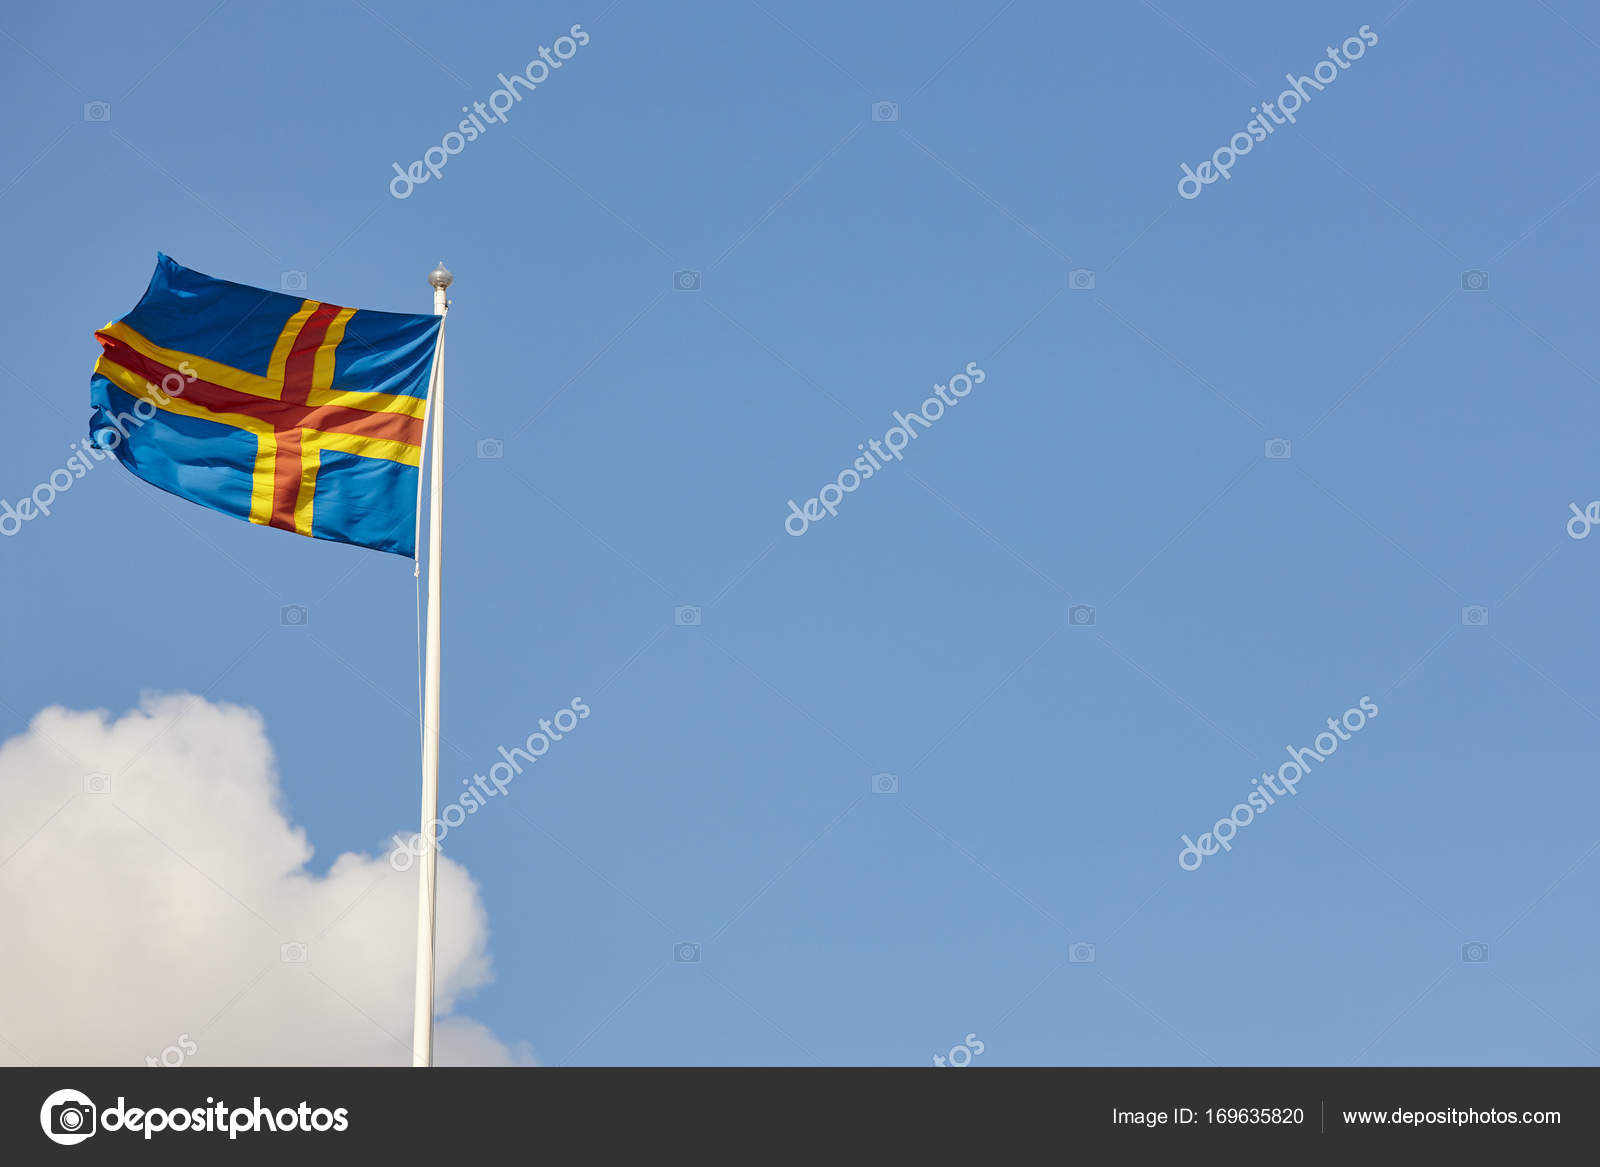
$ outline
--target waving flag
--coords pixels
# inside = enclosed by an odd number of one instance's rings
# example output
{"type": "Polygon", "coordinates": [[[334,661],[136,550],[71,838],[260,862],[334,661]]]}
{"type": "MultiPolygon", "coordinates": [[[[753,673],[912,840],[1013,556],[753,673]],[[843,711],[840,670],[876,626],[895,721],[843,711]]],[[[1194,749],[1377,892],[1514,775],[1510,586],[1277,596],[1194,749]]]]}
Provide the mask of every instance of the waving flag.
{"type": "Polygon", "coordinates": [[[214,279],[161,256],[147,291],[133,312],[95,332],[104,349],[92,375],[90,439],[142,479],[179,497],[256,524],[409,556],[415,553],[416,508],[428,389],[441,317],[358,310],[214,279]]]}

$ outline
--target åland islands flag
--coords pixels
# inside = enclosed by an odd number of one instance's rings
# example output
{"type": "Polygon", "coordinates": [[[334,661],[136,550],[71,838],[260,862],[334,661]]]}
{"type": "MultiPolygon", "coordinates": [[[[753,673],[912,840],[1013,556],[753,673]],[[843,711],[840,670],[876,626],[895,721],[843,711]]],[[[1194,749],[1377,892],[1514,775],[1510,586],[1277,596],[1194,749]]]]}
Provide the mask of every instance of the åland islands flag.
{"type": "Polygon", "coordinates": [[[148,483],[190,501],[260,525],[409,556],[415,553],[418,490],[428,388],[442,318],[353,309],[210,278],[160,254],[150,285],[133,312],[95,332],[104,349],[91,380],[90,440],[148,483]]]}

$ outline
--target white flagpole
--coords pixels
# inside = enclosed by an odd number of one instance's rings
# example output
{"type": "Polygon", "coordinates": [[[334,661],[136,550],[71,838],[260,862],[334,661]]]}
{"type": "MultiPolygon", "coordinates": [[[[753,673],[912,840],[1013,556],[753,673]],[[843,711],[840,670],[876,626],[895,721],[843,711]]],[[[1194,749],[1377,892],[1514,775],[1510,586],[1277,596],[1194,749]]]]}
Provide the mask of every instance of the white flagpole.
{"type": "MultiPolygon", "coordinates": [[[[434,983],[434,955],[436,932],[436,842],[431,827],[437,817],[439,777],[441,625],[442,526],[443,505],[444,339],[445,320],[441,318],[439,338],[432,371],[427,410],[431,432],[431,449],[428,459],[430,483],[426,641],[422,750],[421,852],[414,1018],[413,1067],[432,1066],[434,983]]],[[[442,263],[427,277],[434,290],[434,313],[444,319],[448,310],[447,290],[454,278],[442,263]]]]}

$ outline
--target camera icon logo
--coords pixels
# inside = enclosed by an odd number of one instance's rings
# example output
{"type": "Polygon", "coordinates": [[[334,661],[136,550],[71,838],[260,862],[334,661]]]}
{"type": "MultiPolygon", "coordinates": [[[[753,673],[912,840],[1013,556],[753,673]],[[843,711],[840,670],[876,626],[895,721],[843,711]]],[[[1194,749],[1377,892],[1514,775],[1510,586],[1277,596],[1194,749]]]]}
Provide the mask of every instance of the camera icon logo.
{"type": "Polygon", "coordinates": [[[85,776],[84,783],[84,792],[93,795],[109,795],[111,788],[111,776],[102,772],[95,772],[85,776]]]}
{"type": "Polygon", "coordinates": [[[295,941],[285,943],[280,946],[280,961],[287,964],[303,964],[307,962],[308,952],[306,943],[295,941]]]}
{"type": "Polygon", "coordinates": [[[495,438],[488,438],[477,441],[477,457],[481,460],[497,460],[503,458],[504,444],[503,440],[495,438]]]}
{"type": "Polygon", "coordinates": [[[875,794],[898,794],[899,786],[898,776],[891,773],[880,773],[872,777],[869,784],[870,791],[875,794]]]}
{"type": "Polygon", "coordinates": [[[40,1120],[44,1134],[53,1142],[62,1145],[77,1145],[97,1132],[97,1111],[94,1103],[83,1093],[68,1088],[50,1093],[41,1107],[40,1120]]]}
{"type": "Polygon", "coordinates": [[[1462,961],[1468,963],[1483,963],[1489,960],[1489,948],[1487,944],[1482,942],[1468,942],[1462,946],[1462,961]]]}
{"type": "Polygon", "coordinates": [[[679,963],[699,963],[701,958],[701,944],[691,942],[680,942],[674,946],[674,962],[679,963]]]}
{"type": "Polygon", "coordinates": [[[109,122],[111,118],[111,106],[109,102],[91,101],[83,106],[83,121],[88,122],[109,122]]]}
{"type": "Polygon", "coordinates": [[[280,611],[280,622],[283,627],[305,627],[308,621],[308,610],[302,605],[284,605],[280,611]]]}
{"type": "Polygon", "coordinates": [[[1085,269],[1073,269],[1068,276],[1069,287],[1073,290],[1093,290],[1096,286],[1096,274],[1093,270],[1085,269]]]}
{"type": "Polygon", "coordinates": [[[699,627],[701,623],[701,608],[693,605],[682,605],[675,608],[674,619],[676,625],[680,627],[699,627]]]}
{"type": "Polygon", "coordinates": [[[1291,458],[1291,443],[1289,439],[1283,438],[1272,438],[1265,441],[1264,453],[1266,458],[1276,460],[1285,460],[1291,458]]]}
{"type": "Polygon", "coordinates": [[[871,117],[874,122],[894,122],[898,120],[898,104],[893,102],[885,101],[874,102],[871,108],[871,117]]]}
{"type": "Polygon", "coordinates": [[[304,292],[307,287],[307,273],[297,270],[289,270],[282,273],[280,282],[281,290],[285,292],[304,292]]]}
{"type": "Polygon", "coordinates": [[[1487,607],[1482,605],[1470,605],[1462,608],[1461,618],[1463,626],[1476,627],[1486,626],[1489,621],[1489,613],[1487,607]]]}
{"type": "Polygon", "coordinates": [[[1089,605],[1079,604],[1068,608],[1068,620],[1069,626],[1078,627],[1086,627],[1095,625],[1096,612],[1095,608],[1089,605]]]}
{"type": "Polygon", "coordinates": [[[1096,948],[1093,943],[1079,942],[1070,946],[1068,956],[1071,963],[1094,963],[1096,958],[1096,948]]]}
{"type": "Polygon", "coordinates": [[[1478,268],[1462,272],[1461,282],[1463,290],[1480,291],[1489,289],[1489,274],[1485,271],[1478,268]]]}
{"type": "Polygon", "coordinates": [[[686,269],[675,272],[673,279],[673,285],[676,290],[686,291],[701,290],[701,272],[686,269]]]}

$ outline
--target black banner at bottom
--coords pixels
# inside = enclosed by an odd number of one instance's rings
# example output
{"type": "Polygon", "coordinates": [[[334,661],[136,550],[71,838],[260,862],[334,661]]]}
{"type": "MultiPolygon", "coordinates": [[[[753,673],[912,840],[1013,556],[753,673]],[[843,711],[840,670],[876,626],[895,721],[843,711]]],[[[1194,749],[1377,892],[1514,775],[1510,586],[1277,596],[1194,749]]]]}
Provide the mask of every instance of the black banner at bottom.
{"type": "Polygon", "coordinates": [[[1395,1148],[1451,1152],[1462,1147],[1585,1151],[1595,1146],[1600,1069],[1512,1068],[1078,1068],[986,1069],[941,1069],[182,1069],[31,1068],[0,1070],[0,1147],[36,1152],[17,1161],[114,1155],[120,1160],[200,1161],[322,1151],[428,1156],[486,1155],[523,1146],[540,1154],[629,1154],[750,1162],[777,1156],[989,1153],[1005,1148],[1128,1150],[1182,1145],[1197,1153],[1324,1147],[1350,1152],[1395,1148]]]}

